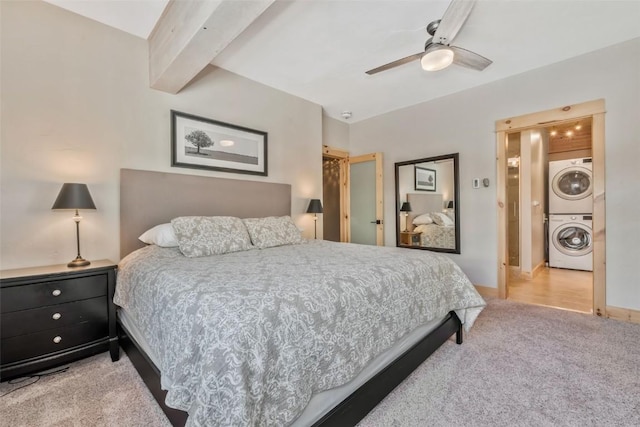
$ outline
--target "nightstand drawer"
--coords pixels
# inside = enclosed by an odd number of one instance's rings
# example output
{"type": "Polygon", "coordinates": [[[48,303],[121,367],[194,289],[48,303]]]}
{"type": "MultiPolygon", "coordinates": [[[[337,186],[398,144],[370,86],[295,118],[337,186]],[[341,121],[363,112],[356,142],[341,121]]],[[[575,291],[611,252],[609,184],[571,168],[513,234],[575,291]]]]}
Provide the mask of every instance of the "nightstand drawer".
{"type": "Polygon", "coordinates": [[[108,317],[108,304],[105,296],[85,300],[33,309],[2,314],[0,326],[1,331],[0,336],[3,339],[66,326],[86,322],[93,322],[95,323],[106,322],[108,317]]]}
{"type": "Polygon", "coordinates": [[[1,354],[2,364],[4,365],[42,355],[52,353],[69,348],[80,345],[103,338],[107,339],[108,335],[107,321],[101,323],[97,323],[88,322],[73,326],[66,327],[9,338],[1,340],[1,354]]]}
{"type": "Polygon", "coordinates": [[[47,281],[40,283],[27,285],[7,287],[0,290],[0,301],[2,313],[5,313],[80,300],[107,295],[108,279],[106,274],[101,274],[92,276],[51,281],[47,281]]]}

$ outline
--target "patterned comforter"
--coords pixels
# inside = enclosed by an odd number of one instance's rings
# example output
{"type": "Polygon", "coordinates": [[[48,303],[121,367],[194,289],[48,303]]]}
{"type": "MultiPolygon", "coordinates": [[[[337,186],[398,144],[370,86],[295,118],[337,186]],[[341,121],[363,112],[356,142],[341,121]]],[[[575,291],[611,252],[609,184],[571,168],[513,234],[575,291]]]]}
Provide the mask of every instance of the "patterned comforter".
{"type": "Polygon", "coordinates": [[[368,362],[420,325],[454,310],[468,329],[486,304],[457,265],[444,256],[429,252],[318,241],[308,243],[197,258],[185,258],[177,248],[146,247],[127,256],[120,262],[114,302],[126,310],[158,357],[163,389],[168,390],[166,404],[189,413],[187,425],[288,425],[298,417],[313,394],[344,384],[356,376],[368,362]]]}
{"type": "Polygon", "coordinates": [[[429,248],[436,248],[455,249],[455,226],[442,226],[434,224],[425,224],[415,227],[413,231],[420,232],[420,245],[429,248]]]}

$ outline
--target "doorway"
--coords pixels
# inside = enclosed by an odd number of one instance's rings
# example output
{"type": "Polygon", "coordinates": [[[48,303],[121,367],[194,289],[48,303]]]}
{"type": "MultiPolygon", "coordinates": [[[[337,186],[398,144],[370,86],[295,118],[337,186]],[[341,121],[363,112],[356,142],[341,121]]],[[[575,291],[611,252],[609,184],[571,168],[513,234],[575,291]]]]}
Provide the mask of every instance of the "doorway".
{"type": "Polygon", "coordinates": [[[323,150],[323,186],[324,228],[323,232],[326,240],[384,246],[383,193],[383,153],[373,153],[352,157],[345,151],[324,145],[323,150]]]}
{"type": "MultiPolygon", "coordinates": [[[[498,121],[496,123],[498,161],[497,165],[498,217],[498,291],[501,298],[509,298],[581,311],[591,312],[599,316],[606,316],[605,252],[604,169],[604,99],[498,121]],[[531,177],[522,176],[516,166],[513,150],[509,150],[509,141],[517,134],[533,137],[533,133],[541,129],[547,130],[569,124],[580,120],[588,120],[591,124],[591,147],[593,186],[593,212],[591,216],[591,240],[593,270],[592,279],[585,272],[554,269],[539,263],[526,271],[531,273],[531,277],[513,277],[515,258],[518,257],[518,269],[522,266],[522,239],[529,236],[518,234],[519,250],[509,250],[515,239],[510,232],[517,223],[522,230],[522,222],[536,215],[536,208],[549,201],[529,197],[525,203],[520,202],[514,207],[514,196],[521,201],[526,190],[521,184],[531,177]],[[556,297],[549,301],[544,301],[544,295],[554,289],[556,297]],[[591,301],[580,300],[577,295],[592,296],[591,301]],[[578,306],[566,303],[573,297],[578,306]],[[518,193],[512,189],[519,180],[518,193]]],[[[552,242],[548,241],[547,246],[551,249],[552,242]]],[[[577,219],[586,221],[586,216],[577,219]]]]}

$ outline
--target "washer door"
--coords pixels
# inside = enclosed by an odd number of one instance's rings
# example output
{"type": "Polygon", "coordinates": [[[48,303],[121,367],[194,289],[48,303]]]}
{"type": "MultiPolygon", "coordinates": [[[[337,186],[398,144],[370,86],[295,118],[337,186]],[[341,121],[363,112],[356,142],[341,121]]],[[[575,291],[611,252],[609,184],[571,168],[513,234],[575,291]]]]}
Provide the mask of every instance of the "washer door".
{"type": "Polygon", "coordinates": [[[586,198],[592,194],[592,175],[590,170],[582,167],[574,166],[565,169],[557,173],[554,177],[552,183],[552,188],[555,194],[559,197],[566,200],[578,200],[586,198]]]}
{"type": "Polygon", "coordinates": [[[566,255],[573,256],[582,256],[592,252],[592,233],[591,228],[585,225],[574,223],[568,223],[560,226],[554,231],[552,238],[553,244],[557,250],[566,255]]]}

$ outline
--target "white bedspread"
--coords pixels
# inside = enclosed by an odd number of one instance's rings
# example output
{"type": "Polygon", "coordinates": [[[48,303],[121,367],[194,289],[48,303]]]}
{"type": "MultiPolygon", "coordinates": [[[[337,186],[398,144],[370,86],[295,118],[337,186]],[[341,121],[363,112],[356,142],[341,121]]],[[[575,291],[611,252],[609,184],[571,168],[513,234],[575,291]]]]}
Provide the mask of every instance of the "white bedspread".
{"type": "Polygon", "coordinates": [[[461,270],[446,257],[429,252],[318,241],[308,243],[198,258],[185,258],[178,250],[149,246],[127,256],[120,263],[114,303],[125,308],[159,358],[163,388],[168,390],[167,405],[189,412],[187,425],[288,425],[300,414],[313,394],[348,382],[372,359],[418,326],[455,310],[468,330],[485,304],[461,270]]]}

